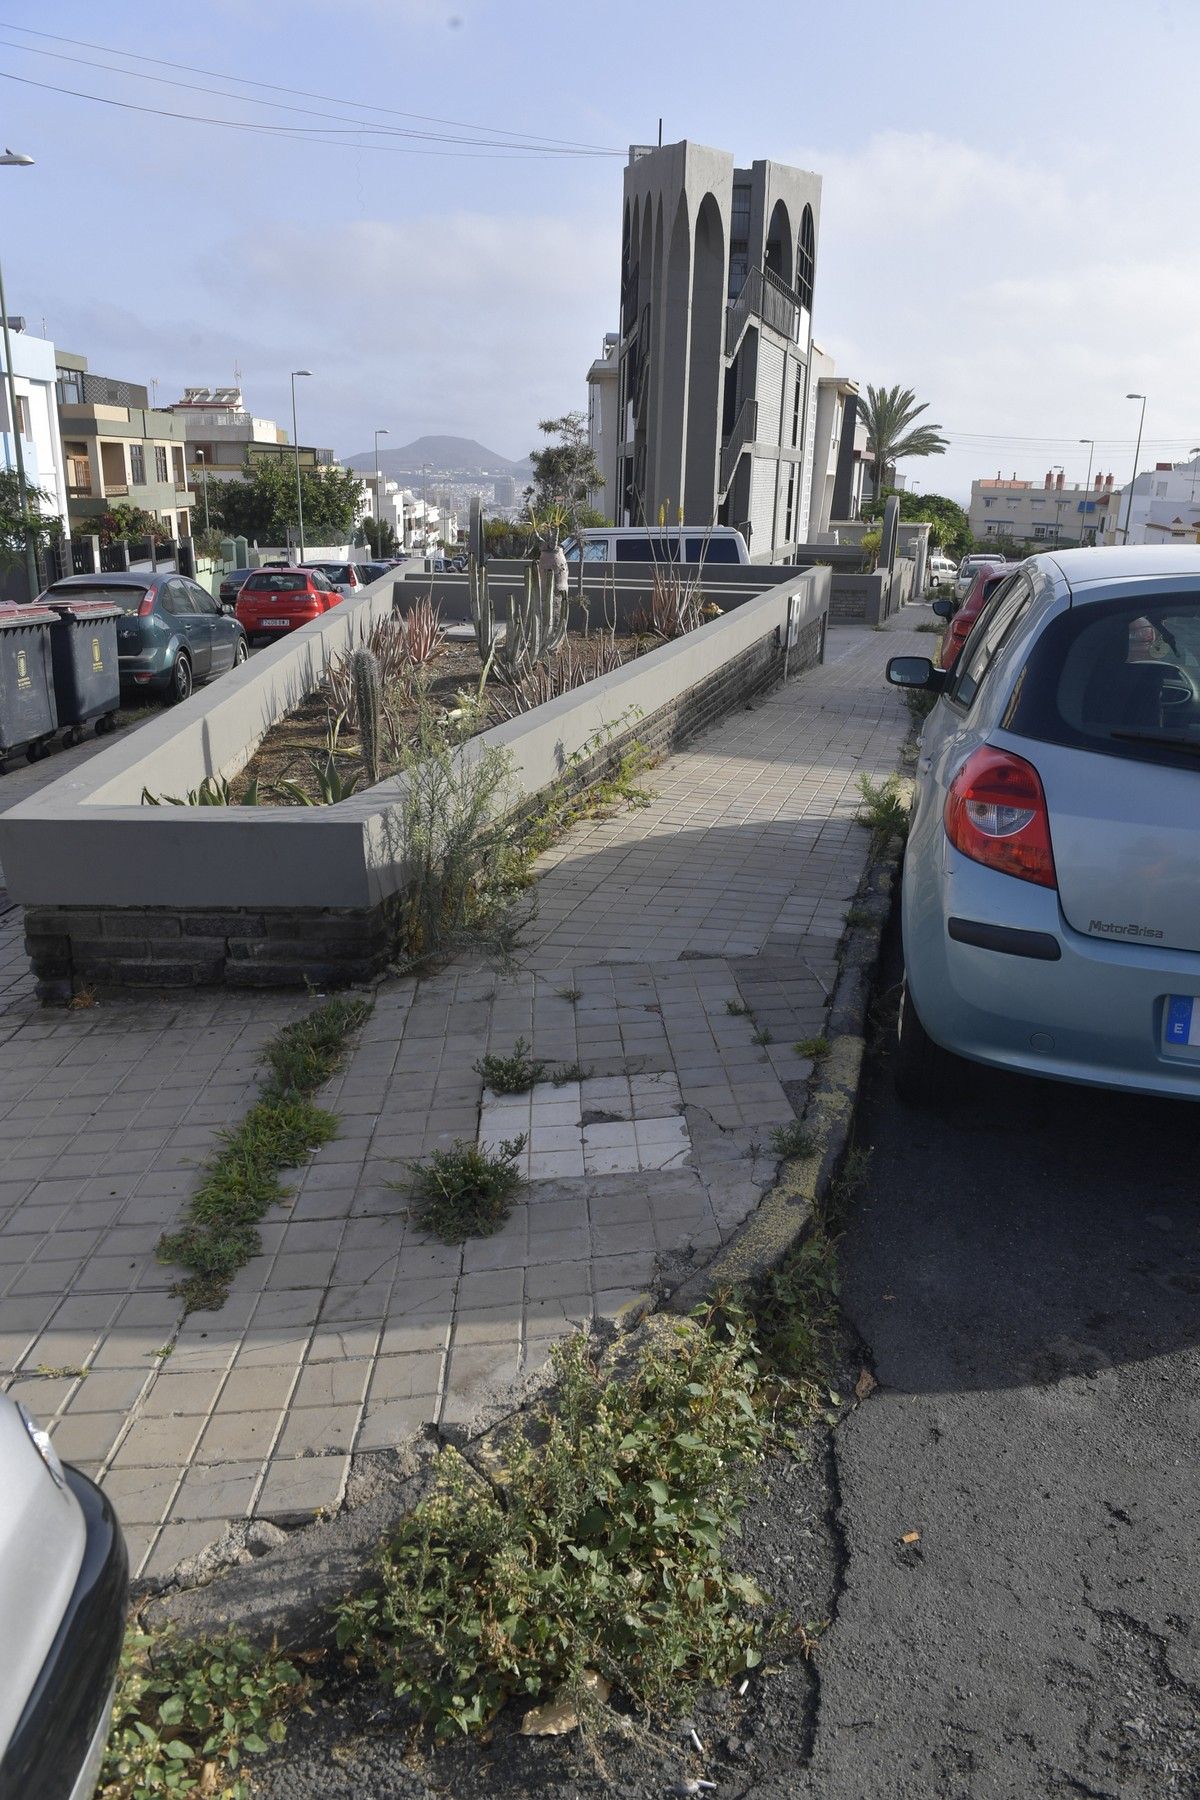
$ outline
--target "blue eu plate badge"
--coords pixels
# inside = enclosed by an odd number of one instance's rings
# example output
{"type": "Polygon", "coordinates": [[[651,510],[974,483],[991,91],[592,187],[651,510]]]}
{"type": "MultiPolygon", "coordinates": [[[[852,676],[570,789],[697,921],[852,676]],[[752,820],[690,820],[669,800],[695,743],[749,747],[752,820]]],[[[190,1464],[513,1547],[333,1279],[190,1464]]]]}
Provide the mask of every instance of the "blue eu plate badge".
{"type": "Polygon", "coordinates": [[[1167,1002],[1165,1033],[1165,1040],[1168,1045],[1181,1046],[1200,1046],[1200,1003],[1192,996],[1169,996],[1167,1002]]]}

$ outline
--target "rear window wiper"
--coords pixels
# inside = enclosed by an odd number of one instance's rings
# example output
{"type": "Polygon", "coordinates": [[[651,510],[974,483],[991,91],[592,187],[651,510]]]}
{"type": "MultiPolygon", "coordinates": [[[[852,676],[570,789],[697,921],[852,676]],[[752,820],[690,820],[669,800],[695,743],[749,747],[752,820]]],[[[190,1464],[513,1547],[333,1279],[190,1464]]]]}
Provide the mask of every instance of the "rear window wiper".
{"type": "Polygon", "coordinates": [[[1110,737],[1121,741],[1140,742],[1200,755],[1200,738],[1185,738],[1167,734],[1135,729],[1117,729],[1110,732],[1110,737]]]}

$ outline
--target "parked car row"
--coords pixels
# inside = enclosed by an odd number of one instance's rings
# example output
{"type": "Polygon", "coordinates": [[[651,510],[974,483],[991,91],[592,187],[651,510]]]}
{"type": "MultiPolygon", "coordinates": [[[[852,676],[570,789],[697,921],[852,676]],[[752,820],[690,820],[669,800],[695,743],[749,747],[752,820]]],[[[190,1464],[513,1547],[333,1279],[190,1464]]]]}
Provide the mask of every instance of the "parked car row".
{"type": "Polygon", "coordinates": [[[902,885],[904,976],[896,1073],[902,1096],[919,1103],[947,1093],[961,1071],[960,1059],[1068,1081],[1200,1100],[1200,550],[1178,546],[1128,547],[1049,552],[972,579],[989,587],[960,647],[944,668],[924,657],[898,656],[887,665],[889,682],[937,696],[923,727],[902,885]]]}

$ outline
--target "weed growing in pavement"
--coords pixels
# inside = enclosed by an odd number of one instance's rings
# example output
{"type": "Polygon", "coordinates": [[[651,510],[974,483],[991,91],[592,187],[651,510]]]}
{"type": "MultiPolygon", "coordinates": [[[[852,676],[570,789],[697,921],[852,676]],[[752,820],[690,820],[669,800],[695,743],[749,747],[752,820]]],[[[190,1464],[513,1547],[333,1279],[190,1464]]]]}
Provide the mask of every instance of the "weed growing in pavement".
{"type": "Polygon", "coordinates": [[[519,1036],[510,1055],[486,1054],[472,1065],[475,1072],[481,1075],[487,1088],[497,1094],[517,1094],[527,1092],[546,1077],[550,1065],[543,1060],[530,1056],[530,1043],[519,1036]]]}
{"type": "Polygon", "coordinates": [[[869,776],[861,775],[857,784],[862,798],[855,819],[871,830],[874,850],[881,851],[894,836],[902,841],[907,835],[909,820],[909,799],[899,772],[893,772],[877,785],[869,776]]]}
{"type": "Polygon", "coordinates": [[[509,1215],[512,1198],[524,1180],[516,1167],[526,1143],[525,1134],[502,1142],[496,1154],[472,1142],[457,1139],[451,1147],[414,1162],[410,1181],[391,1184],[399,1191],[412,1191],[411,1215],[415,1224],[447,1243],[455,1244],[496,1231],[509,1215]]]}
{"type": "Polygon", "coordinates": [[[752,1035],[752,1040],[756,1045],[765,1046],[770,1044],[773,1040],[773,1034],[769,1027],[762,1026],[756,1028],[752,1035]]]}
{"type": "Polygon", "coordinates": [[[793,1158],[810,1153],[813,1147],[813,1140],[809,1132],[799,1119],[794,1119],[784,1125],[773,1128],[770,1137],[772,1151],[780,1158],[793,1158]]]}
{"type": "Polygon", "coordinates": [[[944,631],[945,627],[944,622],[940,620],[919,622],[913,629],[921,633],[935,633],[940,636],[944,631]]]}
{"type": "Polygon", "coordinates": [[[235,1637],[193,1642],[129,1629],[122,1652],[109,1737],[101,1769],[97,1800],[151,1800],[158,1796],[206,1795],[216,1800],[248,1800],[252,1785],[242,1770],[244,1756],[260,1755],[286,1737],[285,1712],[300,1701],[310,1686],[293,1663],[235,1637]]]}
{"type": "Polygon", "coordinates": [[[638,782],[655,761],[647,747],[638,741],[630,742],[606,774],[585,786],[579,786],[589,762],[601,753],[628,719],[638,714],[636,707],[593,733],[583,745],[566,758],[560,777],[545,794],[536,812],[527,820],[520,835],[520,851],[526,862],[527,880],[533,861],[572,827],[581,822],[606,818],[623,805],[641,809],[649,805],[653,795],[638,782]]]}
{"type": "Polygon", "coordinates": [[[911,718],[915,724],[919,724],[926,718],[938,699],[938,693],[922,689],[906,689],[904,692],[911,718]]]}
{"type": "Polygon", "coordinates": [[[744,1001],[731,999],[726,1001],[726,1011],[730,1016],[739,1017],[753,1017],[752,1009],[744,1001]]]}
{"type": "Polygon", "coordinates": [[[823,1058],[829,1054],[830,1048],[830,1042],[823,1036],[814,1036],[797,1042],[794,1046],[795,1053],[800,1056],[814,1061],[823,1058]]]}
{"type": "Polygon", "coordinates": [[[556,991],[556,997],[564,1000],[574,1005],[582,998],[582,990],[577,988],[568,988],[556,991]]]}
{"type": "Polygon", "coordinates": [[[453,1451],[443,1452],[437,1486],[379,1552],[373,1588],[341,1603],[337,1641],[416,1707],[437,1736],[481,1731],[511,1696],[531,1700],[552,1691],[582,1699],[587,1672],[595,1670],[641,1710],[680,1706],[702,1685],[723,1683],[760,1663],[765,1646],[782,1633],[756,1583],[728,1567],[723,1550],[746,1502],[749,1470],[778,1443],[785,1418],[814,1403],[813,1373],[787,1382],[761,1368],[752,1318],[729,1296],[720,1312],[664,1323],[616,1374],[597,1364],[588,1338],[579,1335],[554,1350],[558,1387],[554,1402],[500,1446],[493,1481],[485,1482],[453,1451]]]}
{"type": "Polygon", "coordinates": [[[257,1101],[240,1124],[223,1134],[219,1152],[205,1166],[200,1187],[189,1203],[183,1225],[160,1238],[158,1259],[181,1266],[188,1273],[170,1289],[184,1300],[188,1311],[221,1306],[233,1276],[262,1246],[257,1222],[286,1195],[280,1172],[303,1162],[309,1151],[337,1135],[336,1117],[312,1103],[311,1095],[337,1070],[349,1036],[370,1015],[369,1001],[338,996],[282,1030],[264,1049],[263,1059],[270,1073],[257,1101]]]}
{"type": "Polygon", "coordinates": [[[875,916],[868,908],[853,906],[847,911],[845,923],[849,927],[859,927],[871,924],[875,916]]]}

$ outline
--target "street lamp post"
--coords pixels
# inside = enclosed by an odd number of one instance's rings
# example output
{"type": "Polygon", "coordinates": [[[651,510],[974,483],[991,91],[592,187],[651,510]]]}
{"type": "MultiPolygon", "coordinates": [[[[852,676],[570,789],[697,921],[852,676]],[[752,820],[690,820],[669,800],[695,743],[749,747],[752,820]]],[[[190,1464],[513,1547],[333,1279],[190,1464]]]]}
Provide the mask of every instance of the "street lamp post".
{"type": "Polygon", "coordinates": [[[375,470],[376,485],[375,498],[375,506],[377,533],[376,555],[382,555],[382,494],[379,443],[380,436],[390,434],[388,428],[377,428],[374,432],[375,470]]]}
{"type": "Polygon", "coordinates": [[[305,555],[300,456],[298,436],[295,380],[299,377],[309,377],[312,372],[306,369],[291,371],[291,390],[293,421],[293,438],[294,442],[300,562],[303,563],[305,555]]]}
{"type": "Polygon", "coordinates": [[[1192,482],[1190,504],[1195,505],[1195,499],[1197,475],[1200,471],[1200,446],[1193,446],[1188,453],[1190,458],[1197,459],[1193,461],[1192,474],[1192,482]]]}
{"type": "Polygon", "coordinates": [[[1084,540],[1086,517],[1086,507],[1090,505],[1092,464],[1094,459],[1095,440],[1087,438],[1081,438],[1078,442],[1089,444],[1089,451],[1088,470],[1085,482],[1085,489],[1083,507],[1081,511],[1080,536],[1080,545],[1083,546],[1084,540]]]}
{"type": "MultiPolygon", "coordinates": [[[[34,538],[29,523],[27,486],[14,377],[7,309],[3,286],[3,277],[0,271],[0,311],[11,429],[14,448],[20,510],[24,540],[24,549],[30,602],[36,597],[40,587],[34,538]]],[[[26,167],[34,165],[33,157],[6,148],[0,159],[0,166],[26,167]]]]}
{"type": "Polygon", "coordinates": [[[1127,393],[1126,399],[1139,399],[1141,403],[1139,425],[1132,476],[1126,508],[1125,524],[1123,530],[1123,541],[1128,545],[1131,510],[1134,488],[1137,477],[1146,405],[1146,395],[1139,393],[1127,393]]]}
{"type": "Polygon", "coordinates": [[[207,465],[204,451],[197,448],[196,455],[201,467],[201,475],[204,511],[205,530],[206,534],[210,531],[209,503],[207,488],[207,465]]]}
{"type": "MultiPolygon", "coordinates": [[[[1056,513],[1054,546],[1056,550],[1059,546],[1062,498],[1062,489],[1056,487],[1056,513]]],[[[1052,473],[1065,477],[1065,470],[1063,465],[1052,465],[1052,473]]]]}

